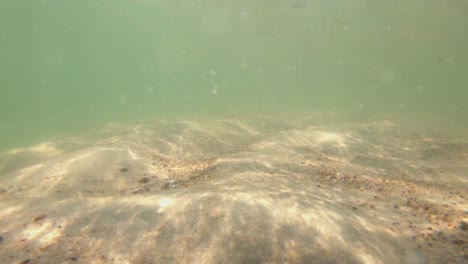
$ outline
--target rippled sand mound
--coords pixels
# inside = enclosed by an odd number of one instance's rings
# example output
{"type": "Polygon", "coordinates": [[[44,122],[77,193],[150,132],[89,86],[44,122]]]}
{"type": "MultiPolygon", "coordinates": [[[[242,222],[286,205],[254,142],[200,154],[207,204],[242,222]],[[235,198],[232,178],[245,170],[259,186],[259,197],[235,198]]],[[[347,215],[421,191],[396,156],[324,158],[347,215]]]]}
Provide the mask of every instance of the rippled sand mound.
{"type": "Polygon", "coordinates": [[[325,123],[312,117],[308,118],[187,121],[162,121],[134,124],[111,125],[84,135],[47,142],[28,148],[10,150],[0,155],[0,263],[7,263],[135,263],[462,263],[468,260],[468,210],[466,196],[468,185],[468,142],[426,130],[409,128],[392,121],[382,121],[370,123],[325,123]]]}

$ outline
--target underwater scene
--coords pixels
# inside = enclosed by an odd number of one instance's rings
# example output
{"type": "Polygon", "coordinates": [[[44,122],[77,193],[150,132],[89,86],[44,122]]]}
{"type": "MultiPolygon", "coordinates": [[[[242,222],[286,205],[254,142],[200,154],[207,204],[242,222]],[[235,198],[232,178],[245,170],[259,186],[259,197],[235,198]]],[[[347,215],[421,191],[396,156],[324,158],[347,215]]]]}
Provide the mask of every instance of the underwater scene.
{"type": "Polygon", "coordinates": [[[352,0],[48,0],[26,1],[5,0],[0,2],[0,263],[428,263],[468,263],[468,0],[352,0]]]}

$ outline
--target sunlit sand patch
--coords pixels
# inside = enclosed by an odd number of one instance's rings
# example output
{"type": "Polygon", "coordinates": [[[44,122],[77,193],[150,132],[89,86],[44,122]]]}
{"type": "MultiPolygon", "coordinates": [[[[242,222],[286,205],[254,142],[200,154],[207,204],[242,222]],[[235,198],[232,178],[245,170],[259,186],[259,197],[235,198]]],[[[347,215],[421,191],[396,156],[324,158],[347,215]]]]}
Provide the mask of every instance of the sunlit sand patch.
{"type": "Polygon", "coordinates": [[[0,210],[0,218],[4,218],[14,214],[18,213],[23,209],[21,205],[17,205],[15,206],[13,205],[3,208],[3,203],[2,205],[2,210],[0,210]]]}
{"type": "Polygon", "coordinates": [[[242,257],[250,257],[258,262],[284,263],[305,263],[309,260],[352,260],[357,263],[403,263],[408,260],[438,260],[463,258],[464,232],[460,227],[466,219],[466,198],[463,192],[466,188],[466,143],[452,139],[426,138],[386,121],[369,124],[343,124],[320,126],[300,118],[291,118],[288,122],[257,120],[232,120],[172,122],[165,121],[126,125],[114,124],[89,134],[37,145],[4,153],[0,162],[7,165],[27,153],[45,155],[42,159],[16,164],[17,168],[0,177],[0,237],[0,258],[13,254],[18,257],[6,261],[16,263],[30,258],[52,263],[57,258],[87,262],[139,263],[144,261],[217,263],[242,257]]]}
{"type": "Polygon", "coordinates": [[[165,209],[165,208],[170,206],[172,204],[172,200],[169,198],[164,198],[160,200],[159,206],[158,213],[162,213],[165,209]]]}
{"type": "Polygon", "coordinates": [[[338,146],[343,147],[345,147],[346,146],[345,141],[345,136],[330,132],[318,131],[319,132],[315,132],[318,142],[322,143],[325,142],[332,142],[338,144],[338,146]]]}

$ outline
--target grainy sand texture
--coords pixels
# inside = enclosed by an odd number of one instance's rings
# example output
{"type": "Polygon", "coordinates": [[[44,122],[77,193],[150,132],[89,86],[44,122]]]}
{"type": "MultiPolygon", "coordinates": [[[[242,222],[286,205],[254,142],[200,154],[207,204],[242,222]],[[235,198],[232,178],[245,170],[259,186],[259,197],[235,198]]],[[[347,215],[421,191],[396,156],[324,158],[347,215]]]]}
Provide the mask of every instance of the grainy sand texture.
{"type": "Polygon", "coordinates": [[[151,122],[112,124],[85,134],[60,138],[33,146],[6,151],[0,157],[0,263],[468,263],[468,209],[467,204],[468,176],[468,141],[419,126],[411,127],[390,119],[365,122],[324,122],[314,117],[276,118],[259,118],[204,120],[160,120],[151,122]]]}

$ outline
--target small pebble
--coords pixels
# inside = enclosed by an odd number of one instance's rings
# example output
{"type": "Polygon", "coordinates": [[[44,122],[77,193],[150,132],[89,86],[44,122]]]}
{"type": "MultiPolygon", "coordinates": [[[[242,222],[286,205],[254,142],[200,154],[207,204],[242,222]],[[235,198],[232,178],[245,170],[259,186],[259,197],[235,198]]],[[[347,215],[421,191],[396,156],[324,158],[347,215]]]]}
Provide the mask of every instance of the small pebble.
{"type": "Polygon", "coordinates": [[[464,221],[461,221],[459,227],[461,230],[466,231],[468,230],[468,223],[464,221]]]}
{"type": "Polygon", "coordinates": [[[175,184],[178,182],[175,180],[169,180],[167,181],[166,182],[166,183],[171,184],[175,184]]]}
{"type": "Polygon", "coordinates": [[[0,236],[0,243],[4,242],[3,241],[3,236],[0,236]]]}
{"type": "Polygon", "coordinates": [[[131,191],[132,194],[136,194],[145,192],[145,189],[143,188],[139,188],[131,191]]]}
{"type": "Polygon", "coordinates": [[[129,169],[125,167],[123,168],[122,169],[121,167],[120,172],[127,172],[129,169]]]}
{"type": "Polygon", "coordinates": [[[393,207],[397,209],[399,208],[399,205],[398,204],[394,204],[393,207]]]}
{"type": "Polygon", "coordinates": [[[31,260],[30,259],[26,259],[22,261],[21,264],[27,264],[31,262],[31,260]]]}
{"type": "Polygon", "coordinates": [[[69,258],[71,259],[69,260],[75,261],[79,260],[77,259],[79,258],[74,256],[69,258]]]}
{"type": "Polygon", "coordinates": [[[43,220],[46,216],[46,214],[40,214],[38,215],[33,219],[35,223],[36,222],[43,220]]]}
{"type": "Polygon", "coordinates": [[[160,188],[164,190],[171,188],[175,188],[177,183],[177,181],[175,180],[169,180],[167,181],[166,181],[165,185],[164,185],[160,188]]]}
{"type": "Polygon", "coordinates": [[[149,178],[145,177],[144,177],[140,179],[139,182],[144,184],[149,182],[149,178]]]}

